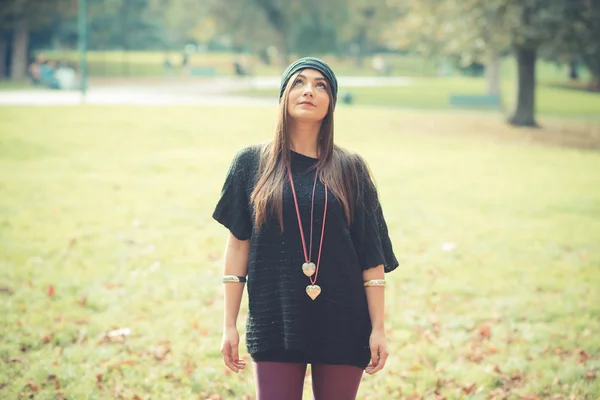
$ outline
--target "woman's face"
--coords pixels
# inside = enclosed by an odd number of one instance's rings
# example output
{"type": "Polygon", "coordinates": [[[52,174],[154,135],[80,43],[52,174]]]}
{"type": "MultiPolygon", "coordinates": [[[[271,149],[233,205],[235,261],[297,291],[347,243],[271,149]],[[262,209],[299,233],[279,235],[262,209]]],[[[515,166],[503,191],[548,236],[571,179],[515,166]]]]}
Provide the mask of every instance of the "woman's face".
{"type": "Polygon", "coordinates": [[[291,84],[288,100],[288,112],[291,117],[296,120],[313,121],[320,121],[324,119],[328,112],[330,99],[326,88],[328,83],[319,71],[312,69],[306,69],[301,71],[291,84]]]}

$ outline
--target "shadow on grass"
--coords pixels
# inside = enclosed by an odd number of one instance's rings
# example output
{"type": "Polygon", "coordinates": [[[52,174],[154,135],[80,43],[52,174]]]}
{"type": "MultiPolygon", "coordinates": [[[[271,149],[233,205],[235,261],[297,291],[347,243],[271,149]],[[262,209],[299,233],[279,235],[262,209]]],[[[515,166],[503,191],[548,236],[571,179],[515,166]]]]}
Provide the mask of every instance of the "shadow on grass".
{"type": "Polygon", "coordinates": [[[547,87],[555,89],[561,89],[573,91],[578,92],[595,93],[600,95],[600,85],[594,84],[593,82],[573,81],[568,82],[562,82],[542,83],[538,83],[538,85],[547,87]]]}

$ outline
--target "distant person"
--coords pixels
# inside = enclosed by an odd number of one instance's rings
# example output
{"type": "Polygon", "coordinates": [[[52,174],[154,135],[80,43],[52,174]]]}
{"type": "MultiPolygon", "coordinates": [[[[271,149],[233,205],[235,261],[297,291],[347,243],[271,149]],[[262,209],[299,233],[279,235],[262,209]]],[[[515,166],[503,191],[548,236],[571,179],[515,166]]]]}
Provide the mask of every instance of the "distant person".
{"type": "Polygon", "coordinates": [[[57,65],[56,61],[50,60],[43,62],[40,66],[40,84],[49,88],[54,89],[60,89],[60,85],[58,80],[56,76],[56,65],[57,65]]]}
{"type": "Polygon", "coordinates": [[[365,161],[359,156],[334,144],[333,120],[338,90],[336,75],[324,61],[310,57],[297,60],[285,70],[280,85],[280,104],[274,138],[264,143],[245,147],[237,153],[231,164],[212,217],[229,229],[224,268],[224,330],[221,350],[226,366],[236,373],[245,368],[245,361],[240,359],[237,319],[245,282],[248,286],[249,313],[247,319],[246,344],[253,361],[257,400],[301,400],[307,364],[311,364],[313,392],[316,400],[355,399],[363,372],[372,374],[384,368],[388,355],[384,326],[384,273],[392,271],[398,266],[376,189],[365,161]]]}
{"type": "Polygon", "coordinates": [[[247,72],[244,67],[242,63],[239,58],[236,57],[234,60],[233,64],[234,68],[234,73],[235,71],[236,76],[246,76],[247,74],[247,72]]]}
{"type": "Polygon", "coordinates": [[[33,62],[29,66],[28,70],[30,78],[33,84],[37,85],[41,84],[42,65],[48,63],[44,54],[40,52],[36,56],[33,62]]]}
{"type": "Polygon", "coordinates": [[[163,66],[165,73],[166,77],[171,77],[173,73],[173,64],[170,59],[169,57],[165,57],[164,61],[163,62],[163,66]]]}
{"type": "Polygon", "coordinates": [[[58,88],[62,90],[72,90],[76,89],[78,85],[77,78],[77,73],[75,69],[66,63],[62,63],[55,71],[54,75],[58,84],[58,88]]]}
{"type": "Polygon", "coordinates": [[[182,54],[182,61],[181,65],[182,73],[186,75],[189,75],[189,55],[187,51],[184,51],[182,54]]]}

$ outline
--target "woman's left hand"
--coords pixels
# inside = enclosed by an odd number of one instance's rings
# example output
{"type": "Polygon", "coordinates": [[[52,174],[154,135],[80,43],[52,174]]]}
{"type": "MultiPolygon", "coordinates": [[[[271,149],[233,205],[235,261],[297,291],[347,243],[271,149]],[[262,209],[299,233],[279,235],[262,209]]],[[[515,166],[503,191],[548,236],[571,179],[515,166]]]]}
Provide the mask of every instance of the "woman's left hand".
{"type": "Polygon", "coordinates": [[[369,343],[371,352],[371,363],[366,367],[365,372],[371,375],[379,371],[384,367],[389,354],[387,348],[387,344],[385,335],[385,331],[377,331],[373,330],[371,334],[369,343]]]}

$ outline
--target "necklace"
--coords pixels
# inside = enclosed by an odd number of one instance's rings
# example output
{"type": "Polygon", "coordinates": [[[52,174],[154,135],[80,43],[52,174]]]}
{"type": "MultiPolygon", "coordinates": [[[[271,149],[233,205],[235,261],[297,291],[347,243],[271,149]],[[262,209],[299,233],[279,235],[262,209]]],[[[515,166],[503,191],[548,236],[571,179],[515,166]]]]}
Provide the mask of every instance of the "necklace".
{"type": "Polygon", "coordinates": [[[306,287],[306,291],[309,297],[314,300],[318,297],[321,292],[321,287],[315,284],[318,276],[324,233],[328,201],[327,186],[325,184],[325,202],[323,214],[323,223],[316,266],[311,260],[312,256],[312,243],[313,223],[314,201],[316,185],[318,175],[318,171],[315,172],[315,177],[313,186],[311,208],[310,233],[310,249],[308,255],[302,225],[298,203],[291,170],[288,166],[288,173],[295,205],[304,254],[305,262],[302,266],[302,270],[305,275],[308,276],[311,284],[306,287]]]}

